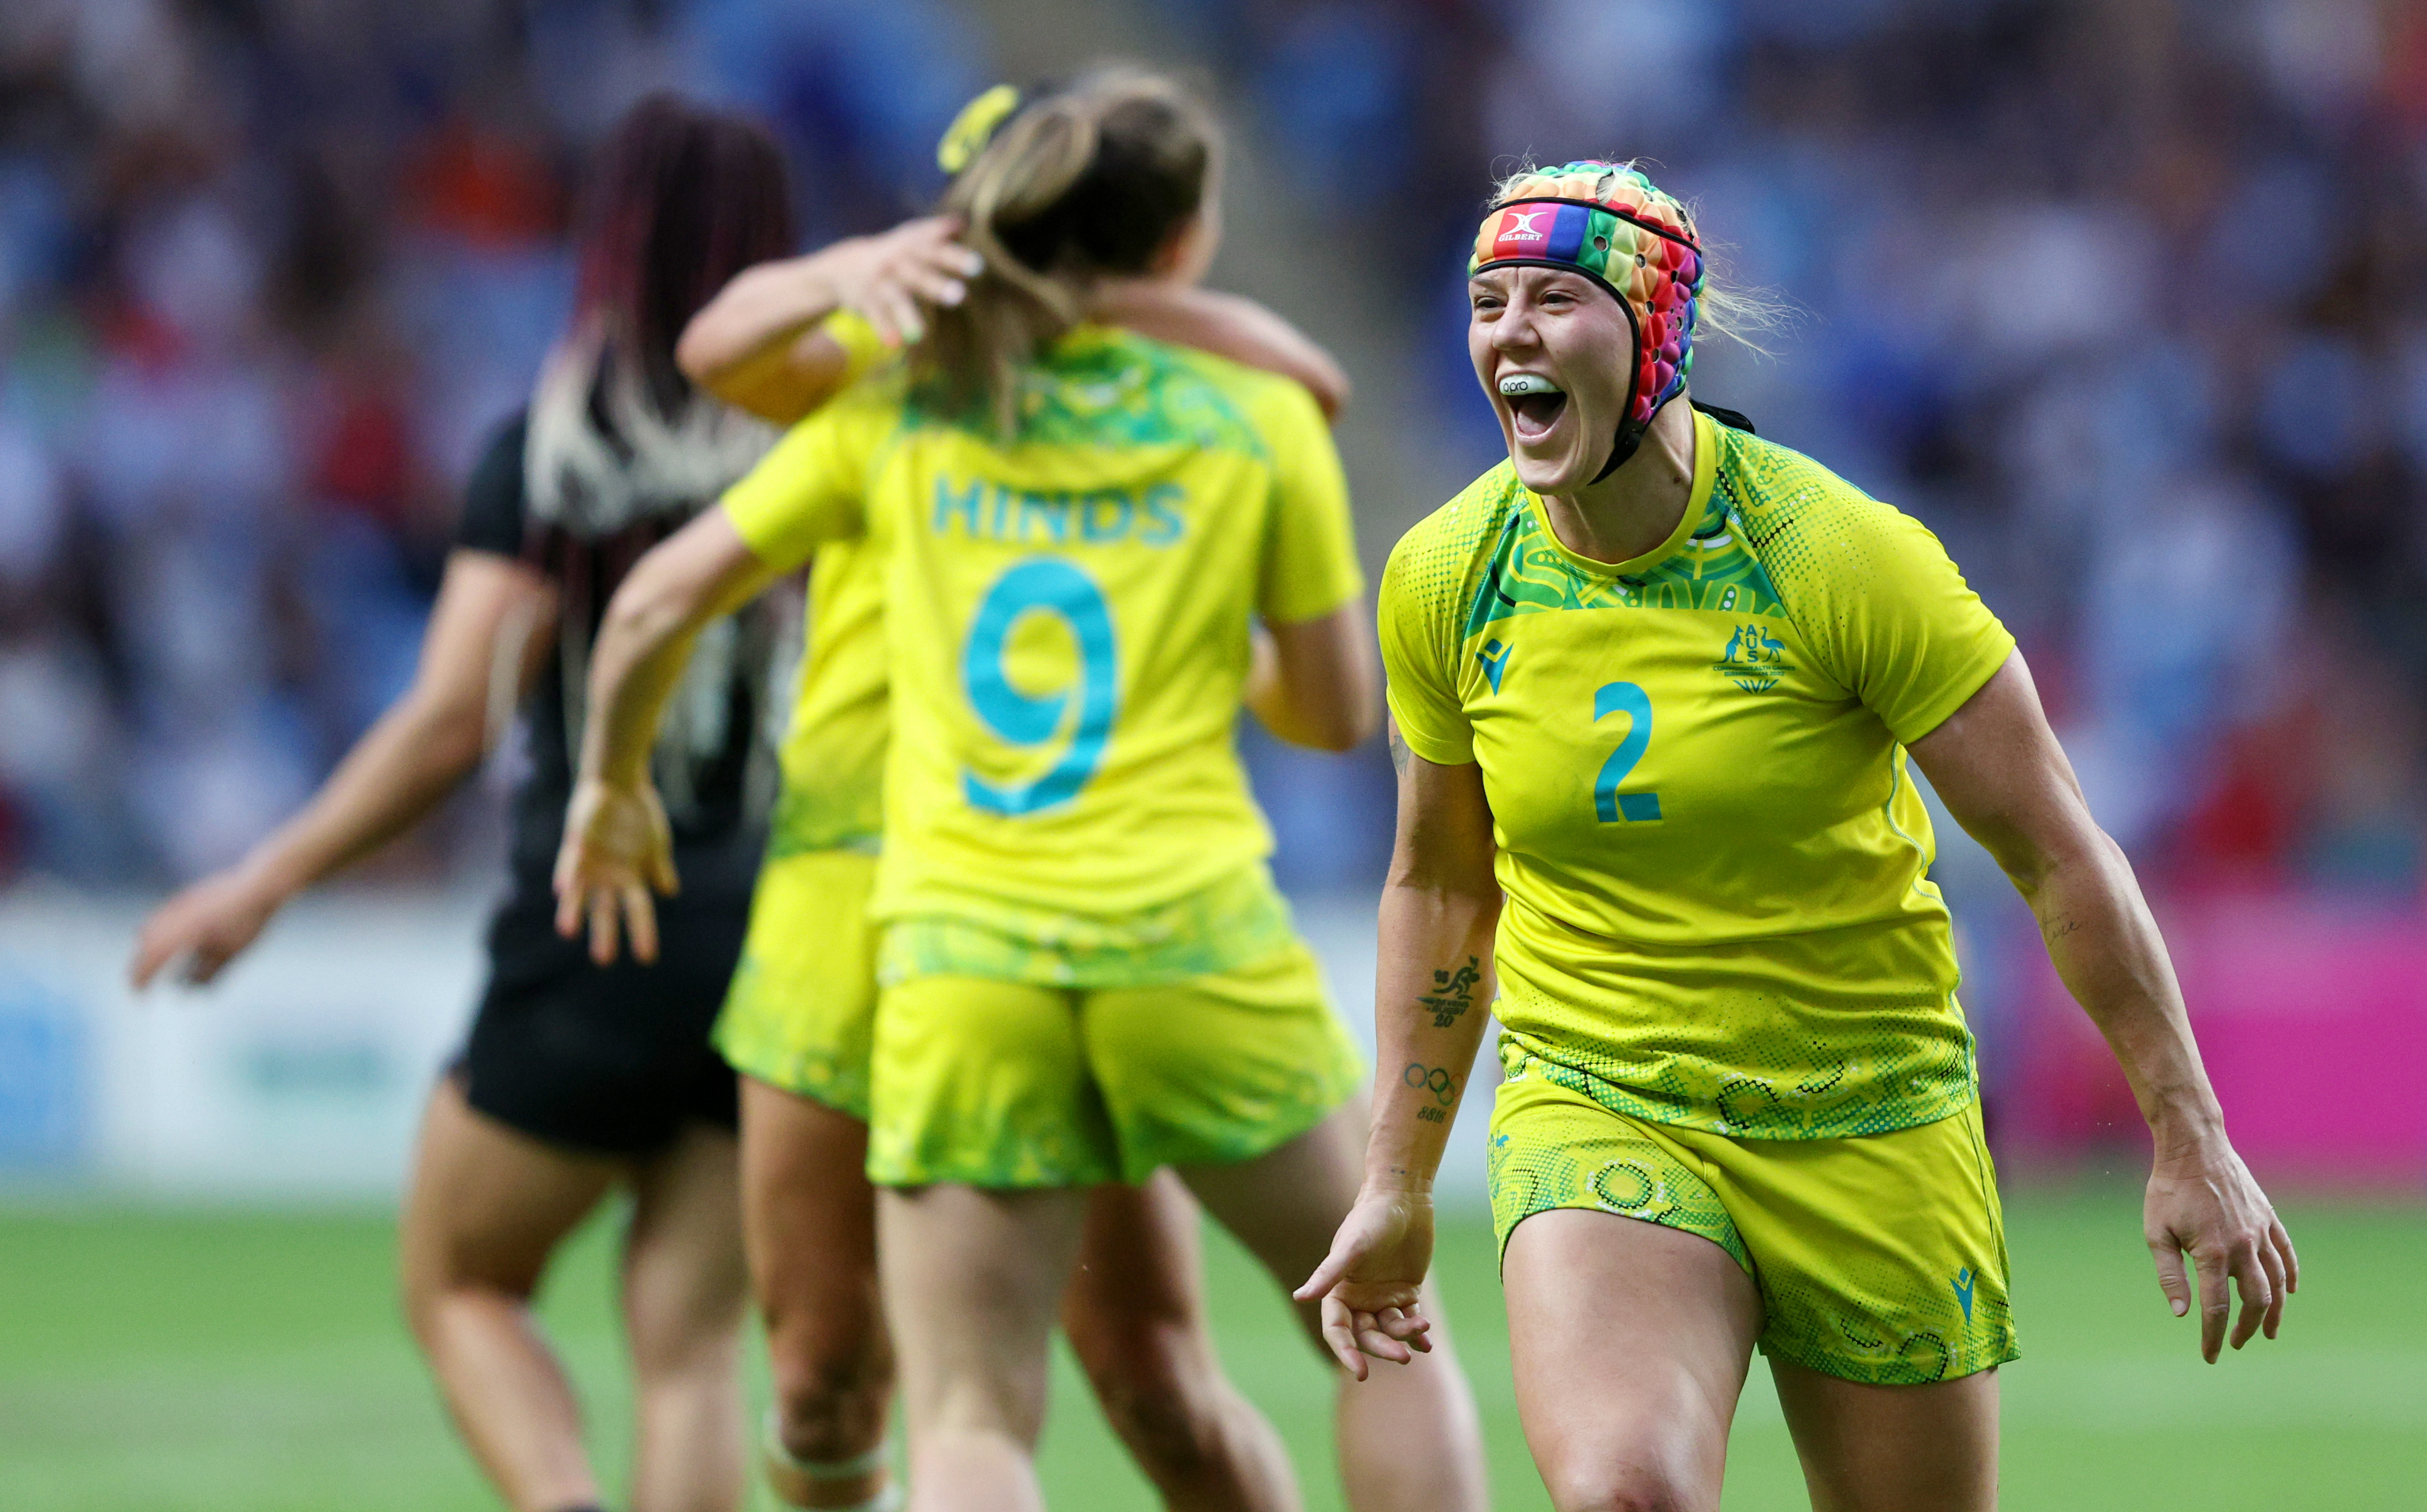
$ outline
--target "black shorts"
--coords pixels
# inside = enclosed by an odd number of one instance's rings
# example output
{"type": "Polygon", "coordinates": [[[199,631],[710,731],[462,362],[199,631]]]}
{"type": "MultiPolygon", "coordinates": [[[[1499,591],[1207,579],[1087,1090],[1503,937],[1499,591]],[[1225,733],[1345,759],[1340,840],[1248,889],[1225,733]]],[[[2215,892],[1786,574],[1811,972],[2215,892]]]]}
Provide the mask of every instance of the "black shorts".
{"type": "Polygon", "coordinates": [[[604,969],[588,960],[585,940],[565,940],[553,930],[553,900],[525,885],[499,908],[488,933],[492,975],[456,1071],[471,1107],[524,1133],[553,1143],[615,1155],[647,1155],[666,1147],[685,1124],[698,1122],[731,1130],[738,1126],[737,1079],[709,1041],[746,933],[747,899],[678,897],[659,900],[660,959],[644,967],[626,956],[604,969]]]}

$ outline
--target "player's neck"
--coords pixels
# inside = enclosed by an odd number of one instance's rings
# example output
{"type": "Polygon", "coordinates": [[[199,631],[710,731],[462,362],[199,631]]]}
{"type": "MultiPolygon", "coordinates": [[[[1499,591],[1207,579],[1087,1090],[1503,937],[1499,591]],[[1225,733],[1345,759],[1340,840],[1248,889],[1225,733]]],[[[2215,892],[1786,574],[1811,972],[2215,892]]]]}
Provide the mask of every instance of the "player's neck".
{"type": "Polygon", "coordinates": [[[1606,478],[1565,495],[1542,495],[1545,514],[1562,545],[1590,561],[1611,563],[1628,561],[1658,547],[1675,529],[1690,499],[1694,475],[1695,429],[1690,406],[1680,397],[1660,410],[1633,456],[1606,478]]]}

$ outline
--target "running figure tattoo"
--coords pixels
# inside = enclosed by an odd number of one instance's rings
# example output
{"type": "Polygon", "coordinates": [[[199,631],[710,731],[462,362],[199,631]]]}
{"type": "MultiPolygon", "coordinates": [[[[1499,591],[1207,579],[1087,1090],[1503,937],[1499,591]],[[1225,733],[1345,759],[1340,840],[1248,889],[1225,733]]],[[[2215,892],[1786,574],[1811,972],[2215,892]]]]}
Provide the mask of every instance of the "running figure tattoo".
{"type": "Polygon", "coordinates": [[[1480,980],[1479,961],[1471,955],[1466,964],[1454,974],[1444,968],[1434,971],[1434,990],[1419,999],[1423,1007],[1434,1014],[1434,1028],[1448,1028],[1472,1007],[1474,988],[1480,980]]]}

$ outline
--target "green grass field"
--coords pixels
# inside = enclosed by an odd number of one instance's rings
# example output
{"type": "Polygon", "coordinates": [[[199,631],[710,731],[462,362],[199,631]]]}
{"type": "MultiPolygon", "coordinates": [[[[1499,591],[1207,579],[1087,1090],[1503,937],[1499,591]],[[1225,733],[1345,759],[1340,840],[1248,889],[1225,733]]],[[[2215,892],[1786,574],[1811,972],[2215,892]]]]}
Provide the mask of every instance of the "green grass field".
{"type": "MultiPolygon", "coordinates": [[[[389,1223],[377,1217],[70,1208],[0,1210],[0,1504],[15,1512],[464,1512],[495,1505],[443,1423],[391,1304],[389,1223]]],[[[2207,1368],[2197,1360],[2191,1324],[2170,1318],[2151,1278],[2128,1191],[2018,1195],[2008,1210],[2026,1358],[2004,1373],[2006,1506],[2028,1509],[2419,1509],[2427,1499],[2427,1207],[2308,1204],[2288,1212],[2306,1270],[2281,1340],[2207,1368]]],[[[1313,1507],[1337,1507],[1328,1440],[1328,1383],[1261,1277],[1225,1240],[1210,1255],[1214,1305],[1229,1368],[1292,1441],[1313,1507]]],[[[1458,1223],[1445,1236],[1442,1281],[1486,1414],[1499,1506],[1543,1507],[1514,1418],[1488,1225],[1458,1223]]],[[[609,1302],[612,1229],[602,1219],[559,1273],[544,1309],[582,1386],[610,1485],[623,1475],[625,1399],[609,1302]]],[[[1072,1512],[1152,1505],[1064,1363],[1042,1465],[1055,1507],[1072,1512]]],[[[1727,1508],[1801,1508],[1800,1476],[1758,1364],[1735,1435],[1727,1508]]]]}

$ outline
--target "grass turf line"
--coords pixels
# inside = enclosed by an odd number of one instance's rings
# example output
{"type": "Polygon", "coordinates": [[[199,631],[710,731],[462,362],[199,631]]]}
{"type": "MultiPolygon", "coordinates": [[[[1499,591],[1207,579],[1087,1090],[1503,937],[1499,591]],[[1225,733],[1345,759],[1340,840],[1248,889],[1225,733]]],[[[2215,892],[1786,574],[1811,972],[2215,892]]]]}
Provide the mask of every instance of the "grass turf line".
{"type": "MultiPolygon", "coordinates": [[[[60,1208],[0,1210],[0,1460],[11,1512],[235,1511],[472,1512],[496,1505],[447,1427],[395,1310],[391,1222],[381,1216],[60,1208]]],[[[2015,1512],[2198,1505],[2207,1512],[2311,1505],[2349,1512],[2417,1507],[2427,1456],[2427,1297],[2417,1286],[2417,1257],[2427,1250],[2427,1207],[2295,1203],[2288,1212],[2305,1275],[2281,1339],[2208,1368],[2196,1359],[2194,1324],[2167,1314],[2139,1239],[2135,1193],[2015,1193],[2008,1209],[2025,1358],[2003,1374],[2005,1504],[2015,1512]]],[[[1231,1375],[1290,1440],[1313,1509],[1339,1506],[1329,1458],[1329,1384],[1269,1284],[1229,1241],[1209,1233],[1208,1277],[1217,1331],[1231,1375]]],[[[1543,1507],[1515,1418],[1488,1225],[1465,1218],[1444,1224],[1441,1280],[1490,1434],[1496,1505],[1543,1507]]],[[[627,1403],[611,1306],[612,1218],[584,1232],[542,1305],[589,1406],[593,1439],[611,1490],[624,1481],[627,1403]]],[[[1050,1496],[1066,1512],[1152,1506],[1152,1498],[1101,1424],[1066,1357],[1041,1462],[1050,1496]]],[[[1728,1509],[1800,1507],[1800,1473],[1757,1362],[1731,1450],[1728,1509]]]]}

